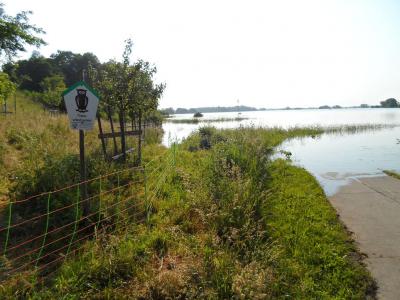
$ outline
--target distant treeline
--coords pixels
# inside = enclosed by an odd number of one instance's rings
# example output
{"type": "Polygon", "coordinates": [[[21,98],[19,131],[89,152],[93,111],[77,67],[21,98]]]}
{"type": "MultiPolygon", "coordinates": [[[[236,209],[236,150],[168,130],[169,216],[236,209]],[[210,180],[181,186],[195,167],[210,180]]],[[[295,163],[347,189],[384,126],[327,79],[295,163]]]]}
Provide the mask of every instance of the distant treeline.
{"type": "Polygon", "coordinates": [[[400,107],[400,103],[394,98],[390,98],[380,102],[380,105],[375,105],[361,104],[360,106],[346,107],[342,107],[338,105],[331,106],[325,105],[318,107],[320,109],[332,109],[351,108],[398,108],[400,107]]]}
{"type": "Polygon", "coordinates": [[[185,108],[181,108],[173,109],[172,107],[163,109],[162,108],[161,112],[168,115],[175,114],[194,114],[198,112],[202,113],[223,112],[237,112],[254,111],[277,110],[291,110],[314,109],[331,109],[354,108],[399,108],[400,104],[397,100],[393,98],[388,99],[380,102],[380,105],[374,105],[362,104],[359,106],[343,107],[339,105],[327,106],[329,105],[324,105],[317,107],[305,107],[307,108],[298,107],[294,108],[288,107],[276,109],[270,109],[262,108],[258,109],[254,107],[246,106],[242,105],[240,106],[220,107],[222,106],[212,107],[185,108]]]}
{"type": "Polygon", "coordinates": [[[171,107],[169,108],[164,109],[161,111],[167,114],[189,114],[189,113],[193,114],[197,112],[205,113],[218,112],[239,112],[250,111],[265,110],[264,108],[258,109],[254,107],[239,105],[241,106],[236,106],[224,107],[220,106],[214,107],[208,107],[188,108],[190,109],[182,108],[177,108],[176,110],[171,107]]]}

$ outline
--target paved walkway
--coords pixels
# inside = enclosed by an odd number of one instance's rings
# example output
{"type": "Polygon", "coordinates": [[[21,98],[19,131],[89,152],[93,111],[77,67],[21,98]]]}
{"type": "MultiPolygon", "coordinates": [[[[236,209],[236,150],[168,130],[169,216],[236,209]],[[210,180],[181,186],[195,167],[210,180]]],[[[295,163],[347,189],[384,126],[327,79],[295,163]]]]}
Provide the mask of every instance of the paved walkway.
{"type": "Polygon", "coordinates": [[[378,286],[378,299],[400,299],[400,180],[387,176],[382,177],[362,178],[354,180],[330,198],[331,203],[337,210],[341,219],[350,231],[354,233],[354,238],[358,242],[361,252],[368,255],[365,261],[373,276],[377,280],[378,286]]]}

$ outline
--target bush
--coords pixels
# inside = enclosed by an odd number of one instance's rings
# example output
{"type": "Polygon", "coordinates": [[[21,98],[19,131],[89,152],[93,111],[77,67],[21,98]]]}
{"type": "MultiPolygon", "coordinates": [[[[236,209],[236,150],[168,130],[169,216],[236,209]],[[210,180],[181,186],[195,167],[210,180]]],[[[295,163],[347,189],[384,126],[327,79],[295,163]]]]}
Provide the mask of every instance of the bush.
{"type": "Polygon", "coordinates": [[[198,118],[203,117],[203,114],[200,112],[196,112],[193,117],[198,118]]]}

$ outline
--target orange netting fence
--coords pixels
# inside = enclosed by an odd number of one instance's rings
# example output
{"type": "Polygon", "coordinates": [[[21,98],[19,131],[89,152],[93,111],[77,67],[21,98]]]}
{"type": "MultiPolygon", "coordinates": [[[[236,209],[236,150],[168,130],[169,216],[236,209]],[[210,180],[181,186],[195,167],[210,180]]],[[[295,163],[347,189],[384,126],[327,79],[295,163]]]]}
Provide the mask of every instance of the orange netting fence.
{"type": "Polygon", "coordinates": [[[4,280],[12,275],[25,270],[34,269],[45,275],[53,271],[69,256],[82,248],[85,241],[102,232],[109,232],[128,225],[146,223],[150,216],[153,201],[174,165],[176,152],[174,146],[163,157],[157,157],[143,166],[128,168],[104,175],[56,190],[39,194],[25,199],[10,201],[3,215],[2,225],[0,227],[0,252],[3,256],[0,262],[0,280],[4,280]],[[80,190],[87,185],[88,196],[83,198],[80,190]],[[89,207],[85,215],[84,206],[89,207]]]}

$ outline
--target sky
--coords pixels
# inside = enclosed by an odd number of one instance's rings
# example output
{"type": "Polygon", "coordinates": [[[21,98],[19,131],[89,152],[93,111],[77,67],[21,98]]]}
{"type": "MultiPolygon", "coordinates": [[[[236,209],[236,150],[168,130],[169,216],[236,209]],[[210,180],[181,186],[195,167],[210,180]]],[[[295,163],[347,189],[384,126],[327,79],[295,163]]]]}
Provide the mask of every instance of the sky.
{"type": "MultiPolygon", "coordinates": [[[[323,105],[355,106],[363,103],[374,104],[391,97],[400,99],[400,0],[234,0],[134,0],[126,1],[80,0],[58,1],[52,0],[3,0],[6,13],[12,15],[21,10],[32,10],[31,22],[47,31],[43,37],[49,45],[39,48],[41,54],[47,56],[59,50],[69,50],[77,53],[92,52],[102,61],[121,58],[125,39],[132,38],[134,45],[132,59],[141,58],[155,64],[158,70],[156,80],[168,84],[160,103],[160,107],[235,106],[238,102],[242,105],[270,108],[291,107],[313,107],[323,105]]],[[[20,57],[30,57],[29,52],[20,57]]]]}

